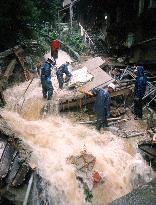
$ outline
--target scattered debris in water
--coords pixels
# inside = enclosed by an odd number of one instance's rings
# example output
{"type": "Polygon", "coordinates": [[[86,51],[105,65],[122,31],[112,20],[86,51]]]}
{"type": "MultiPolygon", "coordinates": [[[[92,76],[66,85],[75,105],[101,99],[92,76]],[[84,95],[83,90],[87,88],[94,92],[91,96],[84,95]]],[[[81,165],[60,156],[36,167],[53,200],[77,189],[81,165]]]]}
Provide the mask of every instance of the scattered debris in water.
{"type": "Polygon", "coordinates": [[[67,157],[67,162],[73,164],[76,170],[75,171],[76,178],[77,178],[82,185],[83,187],[86,201],[92,202],[93,194],[92,192],[93,188],[99,184],[100,183],[104,183],[105,176],[104,172],[100,172],[96,170],[94,170],[94,166],[96,162],[96,157],[95,157],[91,154],[88,153],[86,149],[82,150],[84,151],[81,151],[80,155],[74,156],[73,155],[68,158],[67,157]]]}

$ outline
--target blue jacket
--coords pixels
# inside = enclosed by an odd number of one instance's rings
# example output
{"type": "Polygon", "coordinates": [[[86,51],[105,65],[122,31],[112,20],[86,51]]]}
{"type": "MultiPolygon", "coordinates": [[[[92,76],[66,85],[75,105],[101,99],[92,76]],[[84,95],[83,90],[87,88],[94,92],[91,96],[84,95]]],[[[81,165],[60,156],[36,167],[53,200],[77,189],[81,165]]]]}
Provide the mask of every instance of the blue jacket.
{"type": "Polygon", "coordinates": [[[104,115],[108,115],[108,114],[110,111],[111,97],[107,90],[106,90],[99,88],[93,88],[92,91],[93,94],[96,95],[96,99],[93,110],[98,114],[104,115]]]}
{"type": "Polygon", "coordinates": [[[143,66],[137,66],[137,75],[135,84],[134,93],[134,97],[136,97],[142,99],[145,93],[146,89],[147,82],[147,78],[144,73],[144,69],[143,66]]]}
{"type": "Polygon", "coordinates": [[[69,73],[68,68],[66,64],[62,64],[57,71],[56,74],[59,78],[59,76],[63,77],[63,73],[67,75],[66,76],[70,78],[72,76],[70,72],[69,73]]]}
{"type": "Polygon", "coordinates": [[[46,62],[45,63],[44,65],[41,69],[41,80],[51,80],[51,71],[52,65],[50,63],[46,62]]]}

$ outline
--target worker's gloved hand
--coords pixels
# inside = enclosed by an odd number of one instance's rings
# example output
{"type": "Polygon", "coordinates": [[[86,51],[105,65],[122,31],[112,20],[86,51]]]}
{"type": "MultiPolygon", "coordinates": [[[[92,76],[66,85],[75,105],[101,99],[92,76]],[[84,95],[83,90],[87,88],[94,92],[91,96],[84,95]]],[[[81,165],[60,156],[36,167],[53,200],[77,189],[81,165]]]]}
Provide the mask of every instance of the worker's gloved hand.
{"type": "Polygon", "coordinates": [[[112,117],[112,113],[110,112],[108,112],[107,115],[108,118],[112,117]]]}

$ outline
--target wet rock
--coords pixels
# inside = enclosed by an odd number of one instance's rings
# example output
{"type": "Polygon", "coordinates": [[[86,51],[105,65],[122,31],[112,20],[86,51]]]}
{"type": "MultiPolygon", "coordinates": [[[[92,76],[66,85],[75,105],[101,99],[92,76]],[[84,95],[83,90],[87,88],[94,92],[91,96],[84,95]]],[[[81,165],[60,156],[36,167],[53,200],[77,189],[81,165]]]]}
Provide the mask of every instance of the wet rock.
{"type": "Polygon", "coordinates": [[[153,169],[149,169],[148,165],[147,167],[143,166],[142,160],[138,160],[136,161],[132,164],[130,168],[131,170],[131,183],[133,188],[135,189],[139,187],[144,185],[152,180],[151,176],[152,170],[153,169]]]}
{"type": "Polygon", "coordinates": [[[146,185],[134,190],[135,191],[133,191],[125,196],[121,197],[121,198],[116,200],[109,204],[110,205],[155,205],[156,203],[156,179],[154,179],[154,180],[146,185]]]}

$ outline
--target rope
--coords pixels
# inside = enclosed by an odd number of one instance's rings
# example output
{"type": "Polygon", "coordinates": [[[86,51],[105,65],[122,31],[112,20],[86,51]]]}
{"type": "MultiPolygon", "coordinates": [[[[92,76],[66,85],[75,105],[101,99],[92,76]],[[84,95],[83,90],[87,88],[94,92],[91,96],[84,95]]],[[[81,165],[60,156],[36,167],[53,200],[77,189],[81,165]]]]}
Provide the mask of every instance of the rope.
{"type": "MultiPolygon", "coordinates": [[[[24,98],[21,106],[19,110],[20,112],[22,110],[25,100],[25,95],[28,89],[32,83],[34,79],[34,76],[26,88],[23,94],[19,100],[22,98],[24,98]]],[[[17,107],[18,102],[17,102],[14,107],[15,110],[16,105],[17,107]]]]}

